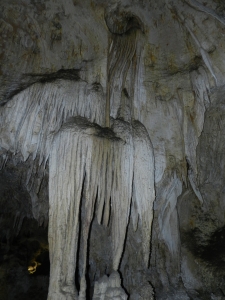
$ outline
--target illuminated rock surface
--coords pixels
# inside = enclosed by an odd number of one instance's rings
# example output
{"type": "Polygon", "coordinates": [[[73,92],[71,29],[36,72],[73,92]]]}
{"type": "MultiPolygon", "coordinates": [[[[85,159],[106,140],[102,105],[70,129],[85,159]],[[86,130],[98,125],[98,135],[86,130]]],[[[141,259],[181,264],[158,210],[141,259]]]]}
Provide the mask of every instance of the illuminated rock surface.
{"type": "Polygon", "coordinates": [[[225,299],[224,264],[225,229],[224,174],[225,165],[224,142],[225,109],[224,104],[225,80],[225,4],[219,0],[188,0],[158,1],[126,0],[122,1],[76,0],[2,0],[0,4],[0,104],[0,226],[1,230],[0,267],[0,299],[47,299],[51,300],[94,299],[183,299],[225,299]],[[36,292],[40,286],[44,287],[40,293],[36,292]],[[51,264],[49,272],[48,250],[51,264]]]}

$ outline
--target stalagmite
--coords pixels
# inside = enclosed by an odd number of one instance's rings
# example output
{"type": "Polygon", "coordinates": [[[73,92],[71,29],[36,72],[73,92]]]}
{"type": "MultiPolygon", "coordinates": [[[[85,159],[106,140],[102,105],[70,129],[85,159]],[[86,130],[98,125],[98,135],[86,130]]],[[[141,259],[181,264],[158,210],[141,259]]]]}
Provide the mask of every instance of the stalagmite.
{"type": "Polygon", "coordinates": [[[127,296],[124,291],[121,287],[121,281],[119,273],[114,271],[108,278],[105,274],[102,278],[100,278],[98,282],[95,282],[93,300],[112,300],[110,299],[119,300],[126,300],[127,296]]]}

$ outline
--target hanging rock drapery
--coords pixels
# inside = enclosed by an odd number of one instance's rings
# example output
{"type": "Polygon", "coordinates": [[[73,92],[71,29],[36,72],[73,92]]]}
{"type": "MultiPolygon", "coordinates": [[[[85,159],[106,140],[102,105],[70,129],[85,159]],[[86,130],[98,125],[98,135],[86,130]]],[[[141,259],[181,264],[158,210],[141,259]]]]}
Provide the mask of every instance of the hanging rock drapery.
{"type": "Polygon", "coordinates": [[[90,226],[95,210],[99,222],[103,221],[106,226],[110,222],[112,234],[112,268],[117,272],[123,251],[130,211],[132,194],[133,189],[133,201],[136,208],[135,213],[143,227],[143,252],[145,261],[148,262],[150,247],[152,204],[154,197],[154,161],[151,143],[143,125],[137,123],[133,126],[126,122],[119,120],[112,120],[112,130],[104,128],[89,122],[84,118],[78,117],[72,119],[64,125],[60,132],[56,135],[50,156],[49,189],[50,206],[49,217],[49,239],[51,270],[49,293],[48,299],[71,299],[63,298],[65,294],[74,298],[78,294],[74,286],[77,251],[83,252],[83,263],[79,271],[81,275],[79,299],[86,299],[86,261],[90,226]],[[82,223],[80,227],[80,217],[81,201],[85,201],[83,205],[84,209],[82,223]],[[78,249],[78,243],[79,231],[81,238],[81,249],[78,249]],[[144,138],[141,143],[137,136],[142,133],[140,139],[144,138]]]}

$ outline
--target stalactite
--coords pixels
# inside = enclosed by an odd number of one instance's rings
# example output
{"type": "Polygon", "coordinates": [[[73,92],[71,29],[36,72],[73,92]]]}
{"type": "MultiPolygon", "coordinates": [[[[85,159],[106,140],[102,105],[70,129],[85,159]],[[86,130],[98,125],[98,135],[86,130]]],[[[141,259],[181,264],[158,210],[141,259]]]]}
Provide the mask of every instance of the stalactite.
{"type": "MultiPolygon", "coordinates": [[[[86,265],[89,231],[94,212],[97,193],[96,211],[99,223],[101,222],[103,213],[109,217],[109,207],[107,203],[111,198],[111,211],[110,218],[112,242],[112,268],[117,272],[122,255],[130,212],[133,179],[134,177],[134,189],[133,196],[137,206],[140,217],[143,235],[143,247],[144,259],[147,265],[149,257],[152,215],[152,202],[154,198],[154,158],[151,143],[143,125],[136,123],[134,129],[129,123],[119,120],[112,121],[112,131],[97,126],[83,118],[73,118],[70,122],[64,125],[61,131],[57,134],[50,157],[49,188],[50,205],[49,222],[49,240],[50,254],[57,247],[56,254],[51,255],[51,274],[52,282],[49,291],[49,299],[65,290],[64,286],[70,286],[74,279],[74,273],[69,267],[76,266],[78,235],[80,229],[81,243],[79,251],[81,256],[80,273],[81,279],[80,284],[79,299],[86,299],[86,265]],[[83,202],[81,227],[79,227],[79,212],[81,208],[81,198],[83,202]],[[133,131],[137,134],[133,140],[133,131]],[[67,278],[60,277],[67,273],[67,278]],[[104,212],[103,211],[104,201],[106,201],[104,212]],[[55,282],[57,277],[58,287],[55,282]],[[133,141],[136,143],[134,148],[133,141]]],[[[75,293],[74,291],[68,293],[75,293]]]]}
{"type": "MultiPolygon", "coordinates": [[[[7,153],[5,154],[3,154],[1,157],[0,166],[0,170],[3,169],[8,159],[8,157],[7,153]]],[[[4,151],[2,152],[4,153],[4,151]]]]}
{"type": "MultiPolygon", "coordinates": [[[[118,112],[120,108],[124,106],[124,103],[121,103],[121,96],[122,92],[125,87],[126,81],[128,78],[128,73],[130,72],[134,63],[133,59],[135,55],[137,47],[137,39],[138,33],[136,30],[132,30],[132,31],[122,35],[113,35],[109,53],[108,79],[110,104],[110,112],[111,116],[115,118],[118,117],[118,112]]],[[[129,89],[132,90],[133,88],[134,81],[130,79],[129,89]]],[[[128,92],[131,94],[131,91],[128,92]]]]}
{"type": "Polygon", "coordinates": [[[22,213],[18,211],[17,211],[14,218],[14,222],[13,227],[15,231],[15,235],[18,235],[22,226],[23,221],[25,217],[26,216],[22,213]]]}
{"type": "Polygon", "coordinates": [[[205,49],[204,50],[197,38],[193,32],[190,28],[186,21],[184,23],[188,31],[191,35],[196,44],[197,45],[201,55],[204,63],[205,63],[205,65],[208,69],[210,73],[214,79],[215,81],[216,86],[217,84],[217,78],[213,69],[213,67],[209,56],[205,49]]]}
{"type": "Polygon", "coordinates": [[[50,167],[49,170],[49,237],[50,261],[51,265],[50,276],[49,294],[48,299],[76,299],[77,295],[75,288],[75,270],[79,228],[79,218],[80,202],[82,191],[83,182],[85,174],[85,158],[86,154],[85,144],[83,145],[82,137],[79,132],[62,131],[58,135],[55,140],[49,162],[50,167]],[[64,298],[63,293],[69,295],[64,298]],[[73,141],[71,144],[71,137],[73,141]]]}
{"type": "Polygon", "coordinates": [[[195,94],[194,110],[198,117],[193,119],[192,121],[187,121],[190,123],[189,128],[192,126],[194,131],[192,135],[187,135],[185,143],[186,145],[186,152],[187,158],[186,158],[188,166],[188,178],[191,186],[196,196],[202,204],[203,202],[203,198],[200,191],[198,187],[198,183],[197,179],[198,175],[196,159],[196,150],[198,143],[198,139],[202,133],[204,122],[205,112],[210,104],[210,99],[208,95],[209,87],[209,83],[206,71],[202,66],[198,70],[191,73],[191,77],[192,87],[195,94]],[[194,123],[194,127],[190,124],[194,123]],[[192,141],[189,140],[192,138],[192,141]],[[190,144],[192,145],[190,148],[190,144]]]}
{"type": "Polygon", "coordinates": [[[116,120],[112,127],[117,136],[120,137],[123,142],[119,144],[114,144],[112,149],[114,157],[114,164],[113,177],[111,197],[112,221],[112,237],[113,259],[113,269],[117,272],[119,265],[123,250],[127,226],[129,218],[130,210],[130,203],[132,195],[133,162],[133,151],[132,128],[129,123],[123,122],[116,120]]]}
{"type": "MultiPolygon", "coordinates": [[[[3,153],[10,152],[17,153],[21,153],[24,161],[31,157],[34,161],[38,159],[40,168],[45,168],[48,158],[50,149],[54,135],[53,133],[57,132],[69,117],[78,115],[87,117],[91,121],[103,125],[105,120],[105,115],[103,92],[101,85],[91,84],[82,81],[60,80],[59,79],[50,83],[35,83],[25,90],[18,94],[3,107],[0,107],[0,130],[1,136],[0,145],[3,153]]],[[[35,186],[33,186],[34,178],[36,178],[35,169],[31,163],[26,182],[28,190],[31,196],[33,205],[33,214],[35,218],[39,219],[38,204],[38,199],[35,186]]]]}
{"type": "Polygon", "coordinates": [[[195,0],[185,0],[186,3],[192,7],[200,11],[212,16],[214,18],[218,20],[221,24],[225,25],[225,21],[224,17],[223,17],[219,15],[212,9],[206,6],[195,0]]]}
{"type": "MultiPolygon", "coordinates": [[[[39,159],[39,166],[44,168],[49,158],[49,243],[51,268],[48,300],[59,300],[86,299],[87,284],[86,279],[89,235],[91,223],[95,213],[99,223],[111,228],[112,263],[111,267],[114,271],[118,271],[123,252],[130,215],[131,203],[135,207],[134,212],[139,219],[139,224],[142,228],[143,256],[147,268],[149,259],[153,201],[155,196],[154,185],[154,157],[151,142],[145,127],[139,122],[134,122],[133,106],[135,94],[136,73],[140,63],[140,57],[138,53],[138,27],[135,21],[134,28],[129,26],[126,32],[121,35],[112,33],[108,59],[107,100],[105,102],[103,90],[99,83],[88,84],[80,79],[74,81],[56,78],[51,82],[36,81],[16,95],[0,109],[1,147],[14,153],[21,152],[24,162],[31,156],[34,161],[39,159]],[[80,284],[79,292],[75,286],[75,268],[79,268],[80,284]]],[[[27,187],[32,197],[33,212],[36,211],[38,200],[37,194],[39,189],[35,192],[32,179],[36,173],[34,166],[27,176],[27,187]]],[[[108,290],[108,297],[114,298],[114,291],[108,290]]]]}
{"type": "MultiPolygon", "coordinates": [[[[196,45],[197,46],[200,53],[203,61],[208,70],[213,78],[217,87],[218,84],[218,80],[213,67],[212,64],[209,54],[207,52],[202,46],[194,32],[190,27],[184,16],[180,14],[178,14],[175,8],[170,5],[172,4],[168,4],[168,6],[171,10],[175,12],[178,19],[181,23],[184,26],[191,36],[196,45]]],[[[198,1],[192,0],[190,0],[196,2],[198,1]]]]}
{"type": "Polygon", "coordinates": [[[178,218],[176,208],[177,198],[181,195],[182,191],[182,183],[178,177],[175,170],[171,177],[164,176],[163,182],[163,189],[160,190],[158,194],[159,203],[163,206],[160,213],[159,221],[160,231],[167,246],[171,254],[175,256],[179,254],[179,250],[178,246],[179,242],[179,232],[177,224],[178,224],[178,218]],[[171,226],[173,225],[175,221],[175,225],[171,226]]]}
{"type": "MultiPolygon", "coordinates": [[[[136,121],[133,126],[134,159],[134,166],[133,189],[133,205],[136,209],[136,214],[138,215],[142,233],[142,242],[144,261],[147,268],[148,266],[150,251],[151,228],[153,217],[153,201],[155,200],[154,177],[154,157],[153,148],[148,134],[144,126],[140,122],[136,121]]],[[[136,216],[136,222],[134,222],[134,229],[138,228],[137,227],[137,222],[138,218],[136,216]]]]}
{"type": "MultiPolygon", "coordinates": [[[[51,266],[53,282],[57,277],[59,282],[64,282],[69,287],[74,280],[74,269],[69,272],[69,267],[75,268],[76,264],[76,259],[77,251],[80,203],[82,197],[85,202],[83,219],[81,229],[82,242],[83,264],[81,268],[81,278],[79,299],[86,299],[86,284],[85,280],[86,270],[87,245],[90,225],[93,215],[97,190],[101,190],[98,170],[101,169],[101,159],[103,156],[104,147],[101,146],[103,137],[98,137],[99,129],[95,127],[90,123],[84,120],[79,119],[72,122],[61,131],[56,139],[50,159],[50,178],[49,189],[50,203],[49,226],[49,241],[53,241],[50,245],[50,249],[54,250],[54,244],[58,247],[57,251],[57,257],[51,257],[51,266]],[[61,232],[67,232],[67,236],[57,234],[58,240],[54,235],[57,227],[61,228],[61,232]],[[70,278],[58,278],[65,274],[70,278]],[[67,240],[73,243],[68,245],[67,240]],[[59,189],[54,189],[56,185],[59,189]],[[82,185],[83,187],[83,197],[82,194],[82,185]]],[[[57,287],[52,284],[50,288],[49,300],[53,297],[51,293],[60,294],[65,289],[61,286],[57,287]]],[[[115,159],[114,164],[109,166],[103,165],[109,169],[114,165],[119,164],[115,159]]],[[[109,143],[109,147],[113,149],[113,146],[109,143]]]]}
{"type": "Polygon", "coordinates": [[[83,82],[75,82],[59,80],[51,83],[36,83],[31,86],[17,95],[3,107],[0,108],[1,142],[1,147],[7,150],[13,149],[14,153],[21,152],[25,162],[31,153],[34,160],[39,152],[40,159],[39,163],[40,165],[47,160],[50,146],[52,142],[52,137],[51,132],[57,132],[65,121],[70,117],[78,115],[86,117],[91,121],[103,125],[105,121],[105,116],[103,92],[100,86],[97,87],[83,82]],[[84,98],[88,100],[83,101],[84,98]]]}
{"type": "MultiPolygon", "coordinates": [[[[186,160],[188,160],[189,167],[188,172],[188,178],[191,186],[196,196],[202,204],[203,202],[203,198],[200,191],[198,187],[197,176],[196,150],[198,142],[198,139],[202,132],[204,123],[204,116],[206,108],[210,105],[210,99],[208,95],[209,90],[210,90],[208,77],[205,68],[201,67],[196,71],[191,71],[191,81],[194,93],[195,93],[195,100],[193,109],[198,117],[197,118],[192,116],[191,111],[187,115],[187,110],[185,110],[184,125],[183,124],[184,132],[185,148],[186,160]]],[[[207,52],[203,48],[194,32],[190,27],[188,23],[183,15],[178,13],[175,7],[170,4],[168,4],[169,9],[175,14],[182,25],[184,26],[191,36],[199,50],[203,61],[206,67],[211,75],[214,79],[216,86],[218,82],[217,77],[214,71],[211,60],[207,52]]],[[[184,1],[202,10],[203,6],[197,1],[193,0],[184,1]]],[[[183,101],[186,102],[186,96],[184,92],[184,97],[183,101]]],[[[208,12],[211,11],[205,7],[208,12]]]]}
{"type": "MultiPolygon", "coordinates": [[[[194,93],[195,91],[196,98],[198,105],[202,108],[198,109],[198,114],[200,109],[202,109],[204,114],[205,110],[206,109],[209,107],[210,103],[209,93],[210,89],[209,80],[205,68],[201,67],[197,70],[199,71],[193,71],[191,74],[191,81],[193,89],[194,93]]],[[[202,129],[203,123],[199,126],[200,128],[200,132],[202,129]]]]}

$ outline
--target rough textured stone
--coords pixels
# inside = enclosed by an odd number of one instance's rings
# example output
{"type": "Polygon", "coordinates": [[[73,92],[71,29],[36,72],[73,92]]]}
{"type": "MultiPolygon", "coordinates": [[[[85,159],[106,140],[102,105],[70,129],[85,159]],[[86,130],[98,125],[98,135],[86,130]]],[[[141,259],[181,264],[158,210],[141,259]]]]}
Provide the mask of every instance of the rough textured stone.
{"type": "MultiPolygon", "coordinates": [[[[127,0],[120,1],[84,0],[2,0],[0,4],[0,169],[0,216],[2,249],[0,263],[5,268],[6,264],[3,258],[13,246],[12,240],[20,231],[26,218],[35,218],[41,226],[49,224],[50,260],[60,257],[58,282],[54,274],[50,281],[65,286],[61,279],[69,279],[73,297],[92,299],[95,286],[115,270],[120,272],[122,281],[120,289],[133,299],[163,299],[223,299],[225,295],[224,268],[224,162],[224,142],[225,42],[223,38],[225,33],[224,0],[161,0],[157,1],[127,0]]],[[[15,294],[9,292],[12,283],[6,280],[5,271],[0,274],[3,284],[0,292],[3,299],[14,299],[15,294]]],[[[25,274],[22,294],[25,300],[26,288],[32,286],[25,274]]],[[[53,299],[69,299],[65,293],[57,292],[53,299]]],[[[27,267],[23,263],[17,274],[22,274],[27,267]]],[[[52,264],[51,274],[55,272],[52,264]]]]}

